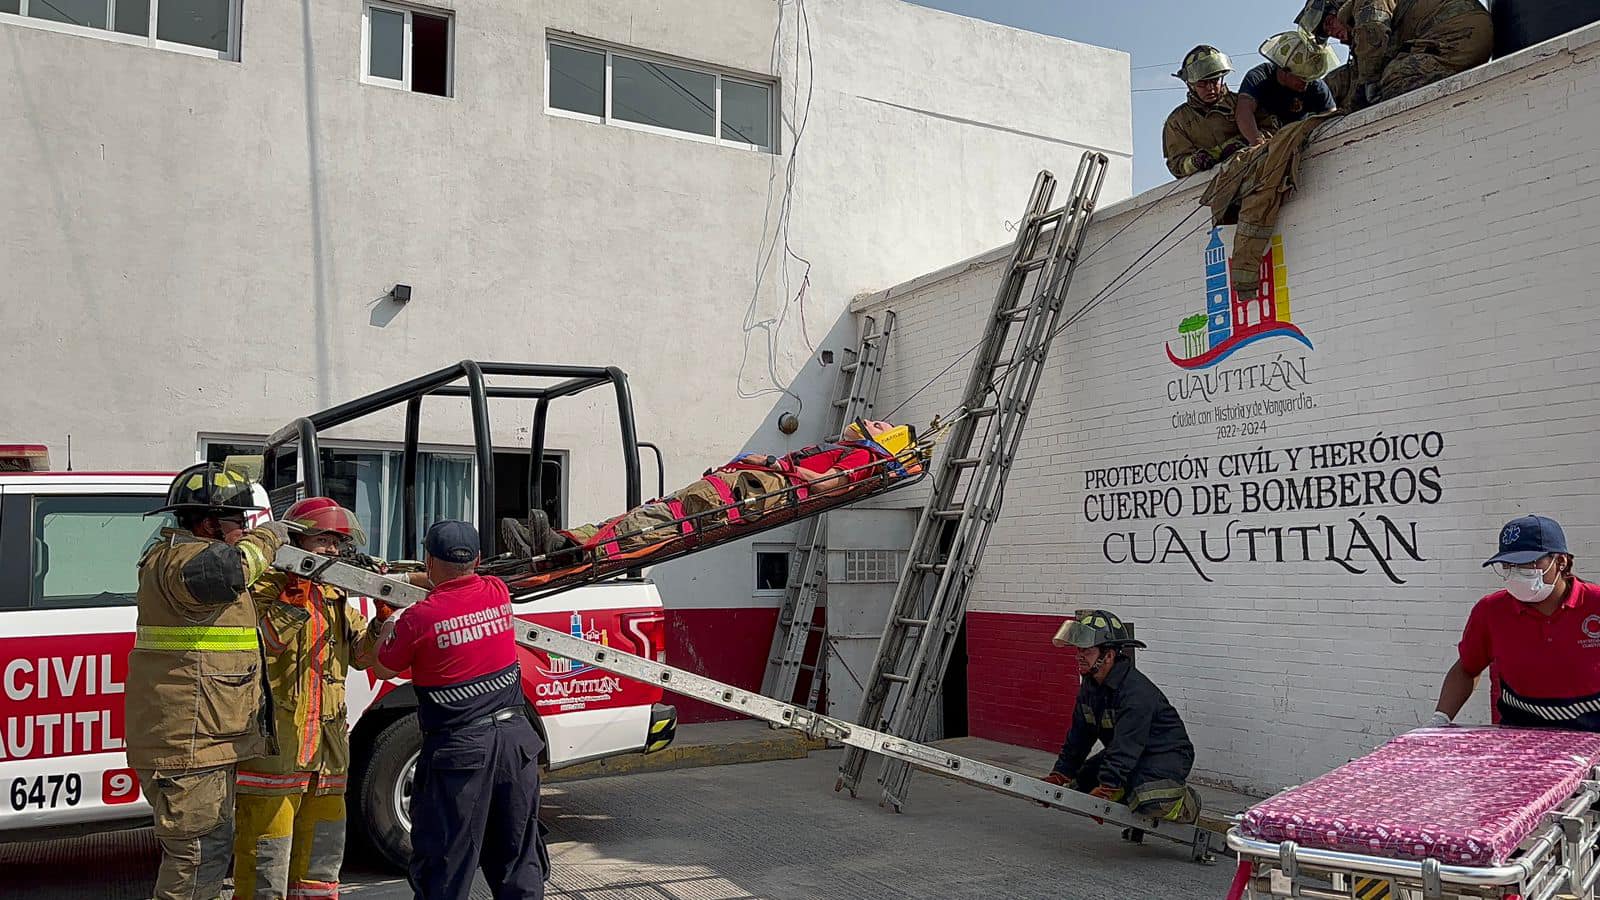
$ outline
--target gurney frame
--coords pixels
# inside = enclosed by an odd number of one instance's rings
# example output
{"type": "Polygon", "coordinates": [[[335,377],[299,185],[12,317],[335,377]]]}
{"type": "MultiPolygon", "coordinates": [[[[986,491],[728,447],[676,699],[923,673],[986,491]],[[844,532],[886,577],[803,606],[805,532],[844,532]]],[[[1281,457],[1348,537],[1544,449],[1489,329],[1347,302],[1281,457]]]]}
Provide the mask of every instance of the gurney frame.
{"type": "Polygon", "coordinates": [[[1247,838],[1236,824],[1227,835],[1227,846],[1238,854],[1245,890],[1234,894],[1252,900],[1285,897],[1343,900],[1477,898],[1521,898],[1525,900],[1547,900],[1570,897],[1594,900],[1596,879],[1600,877],[1600,809],[1600,768],[1596,768],[1570,799],[1546,815],[1544,824],[1534,831],[1505,864],[1493,866],[1445,865],[1436,859],[1412,860],[1307,847],[1292,841],[1275,843],[1247,838]]]}

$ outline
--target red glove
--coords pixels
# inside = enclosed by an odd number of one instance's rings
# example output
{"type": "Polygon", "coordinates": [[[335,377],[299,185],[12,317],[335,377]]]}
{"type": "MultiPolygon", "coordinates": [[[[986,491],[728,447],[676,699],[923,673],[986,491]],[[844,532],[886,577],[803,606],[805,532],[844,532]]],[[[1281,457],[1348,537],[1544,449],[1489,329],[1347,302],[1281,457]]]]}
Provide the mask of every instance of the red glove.
{"type": "MultiPolygon", "coordinates": [[[[1066,776],[1058,772],[1053,771],[1046,776],[1042,780],[1047,783],[1059,786],[1064,786],[1068,784],[1068,780],[1066,776]]],[[[1049,808],[1050,804],[1040,801],[1036,801],[1042,807],[1049,808]]]]}
{"type": "Polygon", "coordinates": [[[393,606],[381,600],[375,600],[375,614],[371,623],[374,626],[380,625],[394,614],[396,610],[393,606]]]}
{"type": "MultiPolygon", "coordinates": [[[[1093,797],[1114,803],[1118,801],[1122,792],[1118,789],[1103,785],[1099,785],[1089,793],[1093,797]]],[[[1097,817],[1092,817],[1098,825],[1105,825],[1104,820],[1097,817]]]]}

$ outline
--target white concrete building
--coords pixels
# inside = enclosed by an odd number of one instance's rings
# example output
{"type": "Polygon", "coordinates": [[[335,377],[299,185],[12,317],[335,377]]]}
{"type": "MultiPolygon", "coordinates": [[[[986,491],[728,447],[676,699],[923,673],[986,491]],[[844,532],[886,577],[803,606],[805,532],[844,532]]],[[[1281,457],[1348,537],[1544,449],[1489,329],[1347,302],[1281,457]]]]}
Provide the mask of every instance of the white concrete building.
{"type": "MultiPolygon", "coordinates": [[[[1263,326],[1259,304],[1208,306],[1208,269],[1232,242],[1232,228],[1212,233],[1208,211],[1196,207],[1206,175],[1105,206],[1086,237],[1089,255],[1070,291],[1067,310],[1091,309],[1055,342],[968,616],[963,687],[971,734],[1054,749],[1066,731],[1077,669],[1048,643],[1063,616],[1084,607],[1112,608],[1134,622],[1149,647],[1138,660],[1179,707],[1198,749],[1198,774],[1265,792],[1313,777],[1428,719],[1473,602],[1501,585],[1480,563],[1492,554],[1502,522],[1535,511],[1563,522],[1583,576],[1600,550],[1600,367],[1592,348],[1600,323],[1600,24],[1545,43],[1334,123],[1309,147],[1298,192],[1285,206],[1274,242],[1274,298],[1263,326]]],[[[858,300],[857,311],[896,310],[899,328],[879,404],[907,404],[901,418],[921,423],[955,406],[966,365],[922,388],[976,341],[1008,253],[998,249],[858,300]]],[[[1484,722],[1489,712],[1481,690],[1463,717],[1484,722]]],[[[889,507],[916,499],[888,494],[889,507]]]]}
{"type": "MultiPolygon", "coordinates": [[[[454,5],[236,0],[0,0],[0,152],[13,173],[0,197],[0,299],[6,321],[4,439],[48,443],[60,469],[70,434],[76,468],[166,470],[257,441],[292,418],[464,358],[619,366],[631,374],[641,437],[665,448],[669,487],[747,447],[794,447],[819,437],[827,370],[809,352],[850,341],[849,298],[1000,243],[1039,167],[1070,171],[1086,147],[1111,155],[1108,201],[1128,195],[1132,178],[1128,56],[886,0],[458,0],[454,5]],[[804,401],[800,431],[790,440],[773,423],[804,401]],[[409,303],[388,298],[397,283],[411,286],[409,303]]],[[[725,677],[758,678],[776,597],[756,590],[753,548],[744,545],[665,567],[657,574],[674,618],[675,657],[725,677]]],[[[551,421],[561,509],[573,523],[617,513],[622,495],[603,401],[551,421]]],[[[334,492],[371,521],[375,551],[400,553],[394,482],[399,423],[340,434],[334,492]]],[[[465,512],[469,433],[462,419],[429,413],[431,516],[465,512]]],[[[527,465],[525,422],[503,414],[495,424],[511,486],[527,465]]]]}

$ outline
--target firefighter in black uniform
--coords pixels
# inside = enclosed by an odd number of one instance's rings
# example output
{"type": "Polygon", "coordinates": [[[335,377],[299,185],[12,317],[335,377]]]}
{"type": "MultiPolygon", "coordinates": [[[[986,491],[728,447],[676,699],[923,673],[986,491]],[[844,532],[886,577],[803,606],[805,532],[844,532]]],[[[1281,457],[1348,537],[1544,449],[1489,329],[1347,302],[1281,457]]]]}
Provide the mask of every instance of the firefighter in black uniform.
{"type": "Polygon", "coordinates": [[[509,594],[504,582],[476,574],[480,546],[477,532],[468,522],[446,521],[433,524],[425,538],[428,597],[386,622],[378,652],[379,674],[385,677],[409,668],[419,701],[418,716],[424,738],[410,805],[413,828],[409,880],[419,900],[468,900],[474,871],[481,868],[495,900],[541,900],[548,864],[538,819],[538,760],[543,744],[526,716],[509,594]]]}
{"type": "MultiPolygon", "coordinates": [[[[1146,646],[1133,638],[1132,628],[1112,613],[1101,610],[1081,610],[1064,624],[1053,641],[1058,646],[1076,647],[1082,680],[1070,729],[1052,772],[1044,779],[1052,784],[1068,785],[1099,798],[1128,805],[1137,814],[1172,822],[1192,823],[1199,819],[1200,797],[1186,782],[1194,761],[1194,750],[1178,713],[1159,688],[1134,666],[1131,650],[1146,646]],[[1089,755],[1097,741],[1105,747],[1099,754],[1089,755]]],[[[1123,837],[1137,841],[1143,833],[1131,828],[1123,837]]]]}

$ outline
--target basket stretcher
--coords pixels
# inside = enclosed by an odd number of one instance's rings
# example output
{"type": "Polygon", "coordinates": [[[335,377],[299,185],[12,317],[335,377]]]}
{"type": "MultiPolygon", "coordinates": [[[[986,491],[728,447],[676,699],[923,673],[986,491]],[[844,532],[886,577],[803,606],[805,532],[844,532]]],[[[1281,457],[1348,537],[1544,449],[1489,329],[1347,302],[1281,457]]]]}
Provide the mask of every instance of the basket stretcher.
{"type": "Polygon", "coordinates": [[[1438,898],[1592,898],[1600,864],[1595,847],[1600,834],[1600,734],[1538,729],[1448,727],[1421,729],[1396,737],[1374,752],[1303,785],[1285,791],[1247,810],[1228,833],[1228,844],[1240,857],[1230,900],[1299,897],[1345,900],[1434,900],[1438,898]]]}
{"type": "Polygon", "coordinates": [[[672,537],[629,552],[606,553],[598,546],[565,549],[529,560],[502,555],[484,563],[479,571],[505,581],[514,601],[523,602],[613,578],[648,565],[654,565],[730,542],[915,484],[925,476],[931,447],[909,448],[894,456],[843,471],[853,479],[839,485],[822,489],[797,484],[645,529],[611,537],[614,542],[656,531],[672,531],[672,537]],[[774,499],[782,503],[778,508],[752,513],[774,499]],[[731,511],[739,514],[735,521],[726,515],[731,511]]]}

